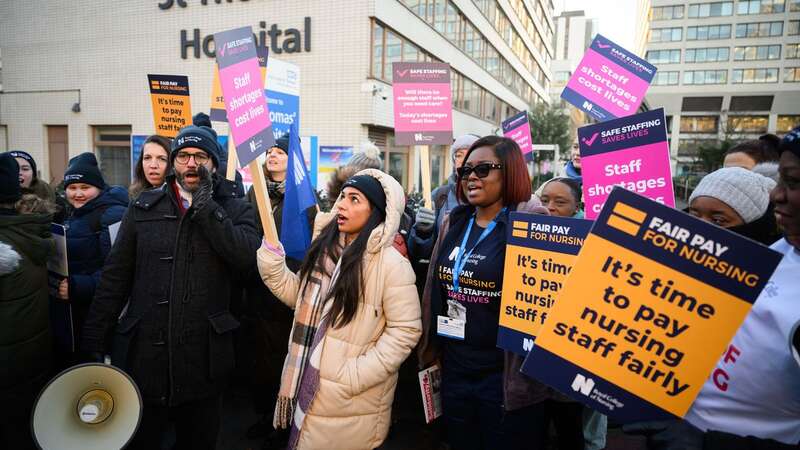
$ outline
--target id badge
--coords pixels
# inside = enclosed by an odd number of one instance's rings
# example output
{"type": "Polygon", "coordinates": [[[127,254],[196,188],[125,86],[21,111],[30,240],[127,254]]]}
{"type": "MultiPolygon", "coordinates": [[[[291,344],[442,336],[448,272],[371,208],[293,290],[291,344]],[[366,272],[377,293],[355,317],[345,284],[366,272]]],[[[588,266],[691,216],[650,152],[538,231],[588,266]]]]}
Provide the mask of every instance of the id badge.
{"type": "Polygon", "coordinates": [[[463,340],[465,336],[465,329],[467,317],[467,311],[465,306],[452,299],[447,300],[448,307],[447,316],[438,316],[438,320],[437,333],[442,336],[455,339],[463,340]]]}
{"type": "Polygon", "coordinates": [[[466,321],[459,319],[443,316],[437,316],[437,334],[444,337],[461,340],[464,340],[466,321]]]}

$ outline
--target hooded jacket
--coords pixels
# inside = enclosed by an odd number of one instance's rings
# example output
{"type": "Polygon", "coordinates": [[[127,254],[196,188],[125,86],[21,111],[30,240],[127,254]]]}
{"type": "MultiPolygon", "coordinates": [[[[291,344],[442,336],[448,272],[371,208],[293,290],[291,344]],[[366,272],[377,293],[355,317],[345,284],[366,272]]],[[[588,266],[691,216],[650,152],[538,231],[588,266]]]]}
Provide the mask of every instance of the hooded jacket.
{"type": "MultiPolygon", "coordinates": [[[[400,366],[416,345],[421,330],[419,300],[415,284],[415,277],[409,261],[392,246],[404,208],[403,190],[393,178],[379,170],[367,169],[358,174],[376,177],[383,186],[387,201],[385,222],[372,230],[364,256],[364,292],[355,318],[342,328],[329,328],[322,344],[319,389],[304,422],[297,449],[352,450],[371,450],[381,445],[389,430],[392,404],[400,366]]],[[[263,281],[281,301],[294,308],[302,291],[302,282],[286,265],[283,258],[261,247],[258,252],[258,265],[263,281]]],[[[318,213],[315,223],[315,238],[338,212],[338,201],[330,213],[318,213]]]]}
{"type": "Polygon", "coordinates": [[[0,260],[4,266],[0,268],[0,307],[0,362],[0,403],[7,406],[4,413],[0,413],[0,419],[16,412],[24,413],[31,405],[40,388],[46,382],[52,360],[52,346],[48,302],[48,288],[47,259],[54,250],[54,242],[50,233],[51,216],[38,214],[15,215],[0,215],[0,245],[0,260]]]}
{"type": "MultiPolygon", "coordinates": [[[[550,389],[546,386],[519,373],[524,359],[511,352],[504,352],[503,386],[504,390],[504,408],[509,411],[518,409],[552,397],[550,389]]],[[[441,359],[441,344],[436,332],[436,317],[442,313],[443,298],[441,299],[435,272],[435,264],[430,264],[422,300],[422,315],[423,333],[417,350],[420,367],[424,368],[441,359]]],[[[442,248],[450,249],[457,237],[457,233],[450,233],[451,228],[462,230],[474,210],[472,205],[463,205],[454,209],[444,220],[431,256],[431,261],[437,261],[442,248]]],[[[548,215],[548,212],[534,195],[529,201],[509,208],[505,213],[500,215],[496,232],[505,235],[510,212],[515,211],[548,215]]]]}

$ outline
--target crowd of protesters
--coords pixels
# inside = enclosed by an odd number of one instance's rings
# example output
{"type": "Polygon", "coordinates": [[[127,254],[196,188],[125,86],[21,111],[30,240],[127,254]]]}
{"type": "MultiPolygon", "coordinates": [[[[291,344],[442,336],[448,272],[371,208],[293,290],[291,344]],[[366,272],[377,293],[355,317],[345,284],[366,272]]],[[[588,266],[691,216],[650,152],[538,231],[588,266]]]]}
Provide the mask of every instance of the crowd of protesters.
{"type": "MultiPolygon", "coordinates": [[[[410,209],[402,186],[384,171],[378,148],[367,142],[334,175],[327,189],[332,208],[309,208],[303,212],[314,237],[303,259],[287,256],[281,244],[265,240],[255,194],[223,176],[223,151],[207,116],[200,114],[172,140],[157,135],[146,139],[129,189],[108,185],[92,152],[72,157],[57,190],[39,178],[35,158],[22,150],[0,154],[0,395],[0,417],[0,449],[35,449],[28,422],[36,395],[51,376],[75,363],[109,361],[127,372],[137,384],[144,402],[142,421],[128,449],[159,449],[172,429],[176,449],[215,449],[218,441],[222,396],[234,367],[245,373],[257,421],[248,428],[247,437],[262,439],[263,448],[367,450],[379,448],[389,433],[401,365],[422,368],[438,363],[442,369],[443,447],[455,450],[533,449],[598,450],[606,447],[607,418],[520,372],[522,357],[496,347],[509,213],[516,212],[583,218],[581,162],[576,143],[562,175],[547,181],[534,194],[525,159],[515,141],[498,136],[457,136],[448,152],[454,172],[432,194],[432,205],[410,209]],[[48,281],[47,261],[54,251],[51,221],[65,226],[69,275],[54,285],[48,281]],[[74,352],[57,345],[49,307],[68,303],[73,310],[74,352]],[[467,321],[459,340],[436,328],[439,317],[467,321]],[[479,286],[488,302],[472,301],[459,290],[462,283],[479,286]]],[[[800,445],[800,197],[800,127],[781,138],[771,135],[730,148],[722,168],[705,176],[690,195],[687,213],[773,248],[785,256],[730,345],[741,351],[735,365],[727,367],[724,387],[710,378],[684,420],[625,424],[624,431],[643,437],[651,449],[785,449],[800,445]]],[[[291,136],[286,134],[267,152],[263,168],[278,237],[293,231],[281,229],[291,136]]]]}

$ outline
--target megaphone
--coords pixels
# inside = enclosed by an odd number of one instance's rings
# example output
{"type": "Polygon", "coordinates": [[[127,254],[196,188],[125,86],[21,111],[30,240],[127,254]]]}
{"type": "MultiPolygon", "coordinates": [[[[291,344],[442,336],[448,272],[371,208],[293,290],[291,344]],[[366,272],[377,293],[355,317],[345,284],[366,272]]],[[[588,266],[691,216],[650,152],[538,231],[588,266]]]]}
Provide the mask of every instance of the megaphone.
{"type": "Polygon", "coordinates": [[[44,388],[37,399],[32,414],[32,432],[37,445],[42,449],[72,450],[76,449],[95,450],[122,449],[128,444],[138,428],[142,414],[142,404],[141,395],[134,381],[123,371],[109,364],[89,363],[75,366],[65,370],[51,380],[44,388]]]}

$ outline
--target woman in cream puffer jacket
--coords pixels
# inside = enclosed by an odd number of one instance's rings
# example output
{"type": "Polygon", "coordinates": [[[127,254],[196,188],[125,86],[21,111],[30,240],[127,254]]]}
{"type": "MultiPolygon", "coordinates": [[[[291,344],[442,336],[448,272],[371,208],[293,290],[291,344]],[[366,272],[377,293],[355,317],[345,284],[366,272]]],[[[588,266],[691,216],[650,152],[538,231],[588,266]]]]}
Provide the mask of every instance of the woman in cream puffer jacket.
{"type": "MultiPolygon", "coordinates": [[[[389,430],[392,404],[400,365],[409,356],[421,334],[421,314],[414,273],[410,264],[392,245],[405,204],[404,192],[397,181],[381,171],[367,168],[356,175],[370,175],[381,183],[386,198],[385,221],[372,230],[363,257],[363,291],[355,317],[343,327],[328,327],[321,345],[322,350],[319,365],[319,387],[302,424],[297,449],[354,450],[371,450],[381,445],[389,430]]],[[[304,281],[286,267],[284,257],[262,246],[258,253],[258,268],[264,282],[279,299],[294,310],[302,299],[304,281]]],[[[337,217],[340,198],[328,214],[318,214],[315,221],[314,238],[332,220],[337,217]]]]}

